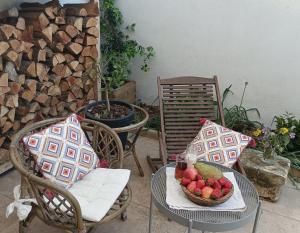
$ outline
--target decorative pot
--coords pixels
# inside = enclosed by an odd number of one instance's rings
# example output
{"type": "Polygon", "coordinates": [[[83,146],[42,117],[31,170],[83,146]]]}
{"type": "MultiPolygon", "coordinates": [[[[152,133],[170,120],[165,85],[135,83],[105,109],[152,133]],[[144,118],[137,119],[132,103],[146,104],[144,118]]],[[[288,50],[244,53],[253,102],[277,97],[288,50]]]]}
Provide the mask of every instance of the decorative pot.
{"type": "MultiPolygon", "coordinates": [[[[93,113],[91,111],[95,106],[103,104],[106,104],[106,100],[101,100],[103,101],[97,101],[90,104],[86,106],[85,110],[85,114],[88,119],[94,120],[105,124],[112,128],[118,128],[128,126],[134,119],[134,111],[133,107],[129,104],[123,101],[117,100],[110,100],[110,104],[112,105],[116,104],[120,105],[125,106],[130,110],[127,116],[122,117],[114,119],[101,119],[97,117],[95,117],[93,113]]],[[[128,133],[124,132],[126,133],[120,133],[118,134],[122,143],[124,149],[126,144],[128,133]]]]}

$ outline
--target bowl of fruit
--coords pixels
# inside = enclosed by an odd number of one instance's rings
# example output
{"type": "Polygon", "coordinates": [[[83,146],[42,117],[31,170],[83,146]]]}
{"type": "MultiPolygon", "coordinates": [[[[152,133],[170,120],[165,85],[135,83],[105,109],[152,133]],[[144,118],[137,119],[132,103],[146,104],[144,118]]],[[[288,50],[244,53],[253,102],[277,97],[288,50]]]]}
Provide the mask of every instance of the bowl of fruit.
{"type": "Polygon", "coordinates": [[[189,200],[199,205],[206,206],[213,206],[221,204],[227,201],[232,195],[234,191],[234,188],[230,180],[225,177],[221,171],[217,168],[213,166],[201,162],[197,162],[193,167],[189,167],[183,172],[183,176],[180,183],[183,191],[189,200]]]}

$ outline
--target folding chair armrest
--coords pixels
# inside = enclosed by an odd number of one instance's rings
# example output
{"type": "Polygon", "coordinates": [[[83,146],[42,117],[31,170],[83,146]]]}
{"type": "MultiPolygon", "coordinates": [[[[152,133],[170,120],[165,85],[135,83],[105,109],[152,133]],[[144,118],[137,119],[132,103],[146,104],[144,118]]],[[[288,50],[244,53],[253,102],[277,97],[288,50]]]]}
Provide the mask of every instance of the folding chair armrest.
{"type": "Polygon", "coordinates": [[[160,157],[163,163],[163,165],[166,165],[167,164],[168,154],[167,156],[166,146],[162,138],[162,135],[160,131],[158,131],[159,147],[159,151],[160,157]]]}

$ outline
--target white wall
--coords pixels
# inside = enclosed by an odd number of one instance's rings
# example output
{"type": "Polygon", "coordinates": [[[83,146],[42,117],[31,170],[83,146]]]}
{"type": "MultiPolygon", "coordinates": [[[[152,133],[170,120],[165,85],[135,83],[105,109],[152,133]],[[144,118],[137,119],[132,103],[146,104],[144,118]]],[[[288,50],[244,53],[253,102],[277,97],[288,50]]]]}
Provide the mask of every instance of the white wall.
{"type": "Polygon", "coordinates": [[[139,70],[138,62],[134,62],[131,79],[136,79],[138,96],[143,101],[150,103],[157,97],[156,76],[168,77],[186,75],[211,76],[215,74],[219,76],[220,84],[222,90],[233,83],[233,90],[236,96],[231,99],[231,103],[238,103],[245,81],[249,82],[248,90],[246,94],[246,106],[251,107],[258,107],[262,114],[263,121],[269,123],[274,115],[283,113],[287,110],[300,116],[300,5],[300,1],[293,0],[164,0],[116,0],[124,15],[125,21],[129,23],[137,22],[135,38],[145,45],[152,45],[155,49],[156,55],[151,64],[151,71],[145,74],[139,70]]]}

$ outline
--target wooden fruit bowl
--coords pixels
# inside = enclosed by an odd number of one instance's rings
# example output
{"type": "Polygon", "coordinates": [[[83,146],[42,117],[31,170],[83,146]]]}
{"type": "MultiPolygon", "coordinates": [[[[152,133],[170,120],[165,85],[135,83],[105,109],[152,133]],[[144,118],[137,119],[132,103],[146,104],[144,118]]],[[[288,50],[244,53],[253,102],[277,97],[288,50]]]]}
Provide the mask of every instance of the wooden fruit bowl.
{"type": "Polygon", "coordinates": [[[234,190],[233,185],[231,190],[229,193],[217,200],[214,200],[200,197],[195,195],[188,190],[185,186],[181,185],[183,191],[188,198],[190,200],[196,204],[203,206],[213,206],[221,204],[227,201],[233,194],[234,190]]]}

